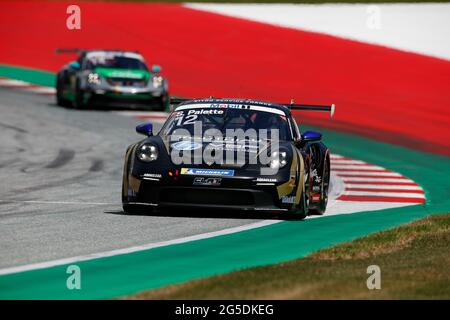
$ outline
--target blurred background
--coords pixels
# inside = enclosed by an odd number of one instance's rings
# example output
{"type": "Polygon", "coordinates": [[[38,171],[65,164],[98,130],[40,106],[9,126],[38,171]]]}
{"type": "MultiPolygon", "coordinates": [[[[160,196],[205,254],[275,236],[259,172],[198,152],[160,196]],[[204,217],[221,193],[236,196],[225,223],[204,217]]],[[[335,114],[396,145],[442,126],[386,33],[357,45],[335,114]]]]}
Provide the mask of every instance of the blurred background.
{"type": "Polygon", "coordinates": [[[239,97],[288,102],[291,98],[300,103],[336,103],[338,110],[333,123],[321,116],[304,114],[300,122],[325,126],[427,151],[450,155],[448,135],[450,92],[450,43],[450,9],[448,3],[377,3],[301,4],[179,3],[121,2],[79,2],[80,19],[75,20],[67,2],[31,2],[2,2],[0,26],[1,33],[0,64],[32,68],[56,73],[65,63],[75,59],[76,55],[55,55],[55,48],[112,49],[139,50],[151,64],[156,63],[162,66],[162,72],[169,81],[171,94],[186,97],[239,97]]]}

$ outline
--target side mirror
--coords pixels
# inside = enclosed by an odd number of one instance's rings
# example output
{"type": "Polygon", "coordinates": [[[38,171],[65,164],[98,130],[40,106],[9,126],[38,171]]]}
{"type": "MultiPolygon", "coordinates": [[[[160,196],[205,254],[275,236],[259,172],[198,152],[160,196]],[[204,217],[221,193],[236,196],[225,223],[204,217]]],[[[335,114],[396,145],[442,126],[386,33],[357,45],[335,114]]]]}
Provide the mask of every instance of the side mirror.
{"type": "Polygon", "coordinates": [[[322,138],[322,134],[318,132],[312,131],[307,131],[302,134],[302,142],[304,143],[309,142],[320,141],[322,138]]]}
{"type": "Polygon", "coordinates": [[[162,69],[159,65],[152,65],[151,69],[152,73],[157,73],[161,72],[161,68],[162,69]]]}
{"type": "Polygon", "coordinates": [[[142,134],[148,136],[152,136],[153,134],[153,125],[150,123],[143,123],[145,124],[141,124],[137,126],[136,127],[136,132],[140,134],[142,134]]]}
{"type": "Polygon", "coordinates": [[[75,61],[74,61],[70,63],[69,62],[69,66],[71,69],[78,70],[79,70],[81,66],[80,66],[79,62],[75,61]]]}

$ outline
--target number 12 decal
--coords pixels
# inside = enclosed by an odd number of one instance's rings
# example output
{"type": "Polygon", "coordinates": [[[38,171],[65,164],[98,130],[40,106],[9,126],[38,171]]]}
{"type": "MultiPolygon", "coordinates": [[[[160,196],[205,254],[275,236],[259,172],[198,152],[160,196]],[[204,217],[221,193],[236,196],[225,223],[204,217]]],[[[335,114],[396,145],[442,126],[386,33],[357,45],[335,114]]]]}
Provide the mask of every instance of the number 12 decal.
{"type": "Polygon", "coordinates": [[[186,125],[194,125],[195,120],[199,119],[198,118],[198,115],[189,115],[185,117],[186,118],[180,117],[177,122],[177,126],[186,125]],[[184,118],[184,122],[183,120],[184,118]]]}

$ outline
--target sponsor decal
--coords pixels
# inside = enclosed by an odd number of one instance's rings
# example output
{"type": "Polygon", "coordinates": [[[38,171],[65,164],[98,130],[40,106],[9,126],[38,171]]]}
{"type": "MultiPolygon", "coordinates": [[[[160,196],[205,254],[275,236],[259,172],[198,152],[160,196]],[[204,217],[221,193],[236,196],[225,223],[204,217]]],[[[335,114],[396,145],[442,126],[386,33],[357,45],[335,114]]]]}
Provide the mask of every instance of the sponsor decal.
{"type": "Polygon", "coordinates": [[[321,178],[322,177],[318,176],[317,171],[317,169],[314,169],[311,173],[311,177],[314,178],[314,179],[316,183],[320,183],[321,182],[321,178]]]}
{"type": "MultiPolygon", "coordinates": [[[[214,109],[240,109],[260,111],[272,113],[281,115],[285,116],[284,111],[271,107],[271,105],[264,106],[264,104],[256,105],[247,104],[231,103],[208,103],[210,104],[204,103],[205,104],[198,103],[200,104],[189,104],[180,106],[176,108],[176,111],[188,110],[199,109],[205,109],[209,108],[214,109]]],[[[202,101],[197,101],[200,102],[202,101]]]]}
{"type": "Polygon", "coordinates": [[[201,148],[202,146],[202,144],[197,142],[185,141],[180,141],[173,144],[172,143],[172,148],[176,150],[185,151],[195,150],[201,148]]]}
{"type": "MultiPolygon", "coordinates": [[[[225,141],[226,139],[225,140],[224,138],[224,142],[212,142],[208,144],[208,147],[216,150],[231,151],[236,151],[253,153],[257,154],[259,150],[258,144],[257,146],[256,144],[257,142],[250,141],[253,143],[248,145],[247,146],[246,141],[240,141],[236,140],[232,141],[225,141]]],[[[208,139],[204,139],[203,141],[208,141],[208,139]]]]}
{"type": "Polygon", "coordinates": [[[273,178],[257,178],[257,180],[255,181],[260,182],[268,182],[272,183],[277,182],[277,179],[273,178]]]}
{"type": "Polygon", "coordinates": [[[320,200],[320,194],[312,194],[312,201],[315,202],[319,202],[320,200]]]}
{"type": "Polygon", "coordinates": [[[182,168],[181,170],[181,174],[184,175],[193,175],[214,176],[234,176],[234,170],[230,170],[210,169],[206,169],[186,168],[182,168]]]}
{"type": "Polygon", "coordinates": [[[282,199],[282,203],[288,203],[292,204],[295,203],[295,196],[283,196],[282,199]]]}
{"type": "Polygon", "coordinates": [[[210,105],[210,108],[222,108],[239,109],[250,109],[250,106],[235,104],[221,104],[215,103],[210,105]]]}
{"type": "Polygon", "coordinates": [[[162,176],[161,174],[150,173],[146,173],[142,175],[143,179],[156,180],[158,180],[163,177],[162,176]]]}
{"type": "Polygon", "coordinates": [[[219,110],[201,109],[190,109],[192,110],[188,110],[187,114],[190,115],[210,115],[223,114],[224,112],[223,110],[219,110]]]}
{"type": "Polygon", "coordinates": [[[213,177],[211,178],[199,177],[195,177],[193,183],[193,185],[213,186],[220,186],[221,184],[222,178],[217,178],[213,177]]]}

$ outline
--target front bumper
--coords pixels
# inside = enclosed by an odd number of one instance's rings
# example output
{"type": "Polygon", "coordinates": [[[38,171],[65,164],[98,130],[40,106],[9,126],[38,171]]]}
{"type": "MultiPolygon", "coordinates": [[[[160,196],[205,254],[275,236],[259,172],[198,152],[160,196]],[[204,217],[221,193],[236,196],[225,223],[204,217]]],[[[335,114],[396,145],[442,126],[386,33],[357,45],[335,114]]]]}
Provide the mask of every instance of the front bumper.
{"type": "Polygon", "coordinates": [[[278,195],[277,190],[275,185],[269,186],[251,186],[249,181],[235,181],[238,186],[232,186],[229,180],[225,187],[207,187],[193,186],[192,183],[184,183],[168,184],[154,181],[140,180],[134,179],[139,185],[137,193],[129,191],[126,203],[134,204],[147,205],[154,207],[167,208],[195,208],[199,209],[203,208],[248,211],[262,211],[278,213],[287,212],[289,209],[281,204],[278,195]]]}
{"type": "Polygon", "coordinates": [[[146,89],[132,89],[128,88],[124,89],[101,89],[91,88],[86,90],[84,98],[88,104],[92,105],[118,107],[137,107],[137,108],[165,103],[164,99],[166,94],[163,90],[153,90],[153,91],[146,89]]]}

